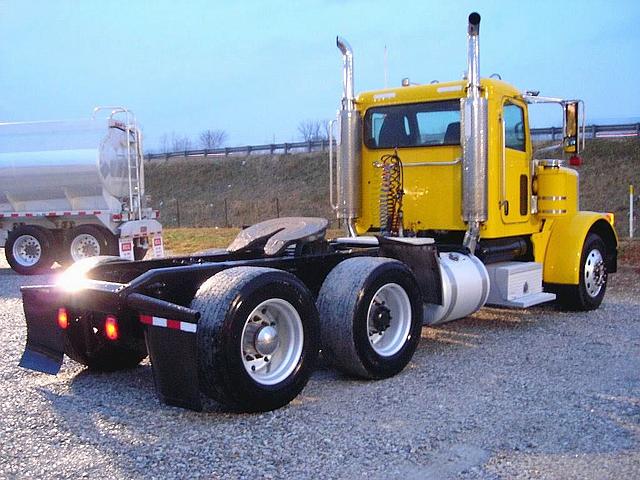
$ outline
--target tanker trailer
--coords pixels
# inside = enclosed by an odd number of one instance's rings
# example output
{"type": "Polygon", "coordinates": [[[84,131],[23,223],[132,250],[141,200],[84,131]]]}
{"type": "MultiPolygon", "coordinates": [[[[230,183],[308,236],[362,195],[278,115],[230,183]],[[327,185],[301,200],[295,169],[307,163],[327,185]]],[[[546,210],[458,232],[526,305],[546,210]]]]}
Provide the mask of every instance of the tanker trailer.
{"type": "Polygon", "coordinates": [[[21,275],[43,273],[56,262],[65,265],[84,258],[100,255],[116,255],[131,260],[141,259],[150,248],[154,257],[163,257],[162,227],[157,219],[159,213],[145,206],[142,136],[132,113],[123,107],[97,107],[92,117],[84,120],[8,123],[0,123],[0,246],[4,246],[8,264],[21,275]],[[104,108],[111,110],[105,119],[95,115],[104,108]]]}

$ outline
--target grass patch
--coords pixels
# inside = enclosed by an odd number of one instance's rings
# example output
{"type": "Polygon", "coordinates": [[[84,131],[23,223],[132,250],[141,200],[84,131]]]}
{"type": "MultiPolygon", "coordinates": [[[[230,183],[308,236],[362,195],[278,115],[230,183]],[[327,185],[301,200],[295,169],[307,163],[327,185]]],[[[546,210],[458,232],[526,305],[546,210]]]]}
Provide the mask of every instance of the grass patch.
{"type": "MultiPolygon", "coordinates": [[[[163,233],[164,245],[169,255],[178,255],[189,254],[213,248],[224,248],[228,246],[240,231],[240,228],[222,228],[213,227],[209,228],[164,228],[163,233]]],[[[327,238],[332,238],[344,236],[344,231],[340,230],[328,230],[327,234],[327,238]]]]}
{"type": "Polygon", "coordinates": [[[163,235],[165,247],[170,253],[175,255],[182,254],[188,254],[212,248],[224,248],[232,241],[240,230],[239,228],[214,228],[171,228],[163,230],[163,235]]]}

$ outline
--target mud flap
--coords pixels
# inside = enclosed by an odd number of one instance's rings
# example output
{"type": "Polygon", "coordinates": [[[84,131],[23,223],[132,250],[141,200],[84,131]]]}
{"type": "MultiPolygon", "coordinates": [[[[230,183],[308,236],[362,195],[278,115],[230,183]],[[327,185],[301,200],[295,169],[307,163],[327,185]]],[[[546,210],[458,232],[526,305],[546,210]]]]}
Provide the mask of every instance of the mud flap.
{"type": "Polygon", "coordinates": [[[396,259],[404,263],[412,270],[420,288],[424,303],[443,304],[442,283],[437,246],[427,241],[430,239],[418,238],[409,239],[399,238],[392,238],[377,236],[380,248],[380,256],[396,259]],[[410,244],[406,242],[413,240],[410,244]]]}
{"type": "Polygon", "coordinates": [[[202,410],[198,378],[198,374],[196,337],[195,333],[186,332],[152,326],[148,326],[145,332],[145,338],[149,355],[151,361],[157,395],[162,402],[170,405],[198,411],[202,410]]]}
{"type": "Polygon", "coordinates": [[[25,349],[19,364],[22,367],[49,374],[57,374],[62,364],[64,352],[65,333],[57,324],[57,306],[59,302],[55,301],[59,296],[54,289],[22,287],[22,292],[24,309],[27,326],[27,341],[25,349]]]}

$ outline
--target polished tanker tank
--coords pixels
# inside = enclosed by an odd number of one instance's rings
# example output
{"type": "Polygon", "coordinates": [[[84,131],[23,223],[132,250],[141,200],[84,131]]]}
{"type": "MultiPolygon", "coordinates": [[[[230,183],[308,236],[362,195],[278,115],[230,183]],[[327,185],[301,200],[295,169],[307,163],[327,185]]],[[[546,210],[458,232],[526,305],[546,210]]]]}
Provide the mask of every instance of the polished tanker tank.
{"type": "Polygon", "coordinates": [[[122,124],[112,119],[89,119],[76,121],[9,123],[0,125],[0,211],[11,212],[27,210],[57,210],[108,209],[129,198],[128,164],[137,160],[127,148],[127,134],[133,136],[133,132],[128,133],[122,124]]]}

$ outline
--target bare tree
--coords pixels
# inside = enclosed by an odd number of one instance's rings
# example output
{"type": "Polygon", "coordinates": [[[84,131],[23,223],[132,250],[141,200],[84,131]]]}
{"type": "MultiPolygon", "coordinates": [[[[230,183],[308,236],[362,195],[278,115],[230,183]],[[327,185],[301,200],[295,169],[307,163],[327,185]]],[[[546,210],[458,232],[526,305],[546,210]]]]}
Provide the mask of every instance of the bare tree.
{"type": "Polygon", "coordinates": [[[168,134],[164,133],[160,138],[159,145],[160,154],[161,153],[165,154],[170,153],[171,149],[170,146],[170,142],[168,134]]]}
{"type": "Polygon", "coordinates": [[[298,125],[298,131],[303,141],[314,141],[325,140],[328,138],[328,134],[327,130],[325,126],[325,122],[317,120],[307,120],[305,121],[301,121],[298,125]]]}
{"type": "Polygon", "coordinates": [[[176,135],[174,131],[171,136],[171,145],[172,151],[177,152],[189,151],[192,147],[192,141],[186,136],[176,135]]]}
{"type": "Polygon", "coordinates": [[[219,129],[215,130],[208,129],[201,132],[199,136],[200,146],[205,149],[212,149],[217,148],[223,146],[227,139],[227,133],[223,130],[219,129]]]}
{"type": "Polygon", "coordinates": [[[324,140],[328,140],[330,136],[330,124],[328,120],[323,120],[325,121],[322,121],[324,140]]]}

